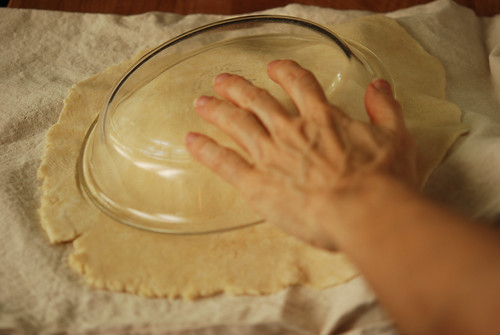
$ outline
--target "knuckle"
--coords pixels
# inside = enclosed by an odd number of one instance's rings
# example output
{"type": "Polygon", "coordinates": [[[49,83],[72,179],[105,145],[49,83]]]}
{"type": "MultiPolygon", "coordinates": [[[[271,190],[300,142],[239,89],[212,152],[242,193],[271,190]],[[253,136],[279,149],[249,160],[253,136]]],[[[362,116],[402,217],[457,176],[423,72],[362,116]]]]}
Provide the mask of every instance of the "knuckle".
{"type": "Polygon", "coordinates": [[[246,129],[249,125],[253,125],[256,121],[254,115],[246,111],[239,109],[231,108],[224,114],[220,112],[218,123],[221,128],[226,129],[238,130],[239,129],[246,129]]]}
{"type": "Polygon", "coordinates": [[[222,147],[218,147],[216,151],[215,149],[211,154],[210,158],[210,162],[209,164],[211,169],[215,172],[219,174],[223,171],[224,171],[225,165],[225,157],[226,157],[228,153],[228,149],[222,147]]]}
{"type": "Polygon", "coordinates": [[[314,77],[312,73],[308,70],[301,68],[296,68],[292,71],[287,71],[284,75],[284,80],[288,82],[292,85],[297,85],[295,84],[301,83],[308,82],[314,79],[314,77]]]}
{"type": "MultiPolygon", "coordinates": [[[[212,112],[218,110],[224,106],[224,102],[218,99],[211,99],[211,100],[206,106],[206,110],[209,110],[207,111],[212,112]]],[[[210,113],[208,114],[215,115],[218,113],[210,113]]]]}
{"type": "Polygon", "coordinates": [[[221,107],[222,103],[219,99],[217,99],[213,98],[209,100],[202,106],[198,106],[197,105],[196,110],[199,115],[205,119],[210,119],[208,120],[214,119],[217,115],[219,113],[213,113],[221,107]]]}
{"type": "Polygon", "coordinates": [[[260,101],[268,98],[269,93],[265,90],[261,88],[253,86],[252,87],[248,89],[245,95],[245,98],[242,104],[244,108],[250,108],[254,105],[256,101],[260,101]]]}
{"type": "Polygon", "coordinates": [[[267,166],[271,165],[274,160],[276,155],[275,155],[273,151],[273,147],[266,142],[261,142],[256,145],[255,150],[253,154],[254,162],[260,166],[267,166]]]}
{"type": "Polygon", "coordinates": [[[339,122],[343,122],[343,112],[339,109],[328,104],[321,102],[317,102],[314,107],[314,115],[317,120],[322,123],[326,125],[330,125],[339,122]]]}
{"type": "Polygon", "coordinates": [[[284,136],[289,133],[295,131],[296,118],[284,117],[276,118],[276,119],[274,132],[279,136],[284,136]]]}
{"type": "Polygon", "coordinates": [[[210,155],[211,147],[212,143],[208,141],[204,140],[203,141],[199,140],[201,141],[196,141],[194,145],[192,145],[192,151],[199,159],[206,160],[205,156],[209,157],[210,155]]]}
{"type": "Polygon", "coordinates": [[[228,108],[225,113],[218,113],[217,118],[219,119],[217,120],[219,125],[225,128],[232,125],[240,123],[238,122],[241,118],[241,113],[240,113],[236,110],[232,108],[228,108]]]}

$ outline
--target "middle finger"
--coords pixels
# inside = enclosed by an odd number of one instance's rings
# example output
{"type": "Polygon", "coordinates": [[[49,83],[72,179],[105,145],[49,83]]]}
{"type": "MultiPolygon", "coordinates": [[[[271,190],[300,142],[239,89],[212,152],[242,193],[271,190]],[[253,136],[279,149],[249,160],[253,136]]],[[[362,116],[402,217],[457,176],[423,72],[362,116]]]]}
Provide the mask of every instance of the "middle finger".
{"type": "Polygon", "coordinates": [[[233,140],[247,152],[254,156],[258,151],[260,146],[269,141],[269,135],[260,122],[249,112],[242,110],[227,102],[213,97],[202,96],[196,100],[195,105],[197,113],[204,119],[220,128],[225,133],[230,136],[233,140]]]}
{"type": "Polygon", "coordinates": [[[223,97],[238,107],[254,114],[266,128],[270,134],[274,134],[285,125],[288,124],[289,116],[287,112],[281,104],[267,91],[254,85],[243,77],[225,73],[216,77],[214,83],[215,91],[223,97]]]}
{"type": "Polygon", "coordinates": [[[331,108],[320,84],[314,75],[309,71],[303,68],[296,62],[289,60],[276,60],[268,64],[268,73],[270,78],[281,86],[290,97],[298,109],[300,114],[306,118],[315,120],[321,123],[328,121],[331,114],[334,109],[331,108]]]}

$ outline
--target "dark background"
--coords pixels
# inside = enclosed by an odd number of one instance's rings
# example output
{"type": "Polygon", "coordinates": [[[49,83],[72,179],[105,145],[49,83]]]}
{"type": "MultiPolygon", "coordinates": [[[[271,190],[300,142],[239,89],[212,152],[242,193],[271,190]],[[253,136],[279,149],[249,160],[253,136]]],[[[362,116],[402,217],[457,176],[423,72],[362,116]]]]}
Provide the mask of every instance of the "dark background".
{"type": "MultiPolygon", "coordinates": [[[[284,6],[290,3],[296,3],[341,9],[357,9],[378,12],[385,12],[429,2],[433,0],[9,0],[0,0],[1,5],[16,8],[32,8],[78,12],[127,14],[137,14],[150,11],[159,11],[183,14],[198,13],[229,14],[240,14],[277,7],[284,6]]],[[[500,13],[500,0],[453,0],[456,2],[473,10],[480,16],[491,16],[500,13]]]]}

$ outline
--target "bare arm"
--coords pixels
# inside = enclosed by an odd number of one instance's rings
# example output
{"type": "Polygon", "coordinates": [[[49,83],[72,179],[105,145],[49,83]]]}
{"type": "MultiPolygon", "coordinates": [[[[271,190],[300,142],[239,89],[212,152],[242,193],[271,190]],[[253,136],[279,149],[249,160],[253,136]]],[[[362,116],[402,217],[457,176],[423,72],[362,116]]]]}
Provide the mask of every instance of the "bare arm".
{"type": "Polygon", "coordinates": [[[385,178],[366,181],[366,189],[349,201],[345,211],[357,211],[361,214],[347,219],[342,224],[348,227],[340,246],[359,267],[383,304],[403,330],[410,334],[500,334],[500,234],[493,229],[468,220],[423,198],[397,181],[385,178]]]}
{"type": "Polygon", "coordinates": [[[413,142],[404,124],[401,109],[386,81],[376,81],[367,88],[365,103],[371,124],[351,120],[341,111],[328,103],[321,88],[312,74],[291,61],[275,61],[268,66],[269,77],[282,86],[295,103],[300,115],[291,117],[272,96],[240,77],[226,74],[217,77],[213,86],[223,99],[203,97],[197,100],[196,110],[202,117],[218,126],[230,136],[247,152],[249,160],[199,134],[189,134],[186,139],[187,148],[193,156],[236,187],[250,204],[272,224],[314,245],[331,250],[341,249],[356,263],[383,303],[403,330],[410,333],[465,334],[500,333],[499,323],[496,317],[500,310],[500,236],[497,232],[470,222],[424,199],[414,190],[415,176],[415,151],[413,142]]]}

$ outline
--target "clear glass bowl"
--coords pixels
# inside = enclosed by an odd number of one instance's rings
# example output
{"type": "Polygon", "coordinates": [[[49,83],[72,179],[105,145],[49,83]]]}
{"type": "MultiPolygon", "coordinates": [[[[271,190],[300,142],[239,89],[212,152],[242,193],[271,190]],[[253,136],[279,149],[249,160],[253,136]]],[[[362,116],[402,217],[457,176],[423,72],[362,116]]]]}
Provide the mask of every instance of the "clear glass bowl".
{"type": "Polygon", "coordinates": [[[212,86],[213,79],[218,73],[227,72],[238,74],[267,89],[280,100],[292,114],[296,109],[280,87],[267,78],[266,69],[268,62],[277,59],[292,59],[315,73],[331,102],[339,106],[354,118],[365,118],[363,99],[366,86],[376,77],[390,78],[380,62],[370,51],[358,44],[341,38],[331,31],[315,23],[294,17],[257,15],[225,20],[194,29],[162,44],[141,58],[115,85],[103,110],[89,130],[83,145],[78,166],[78,182],[82,191],[99,209],[119,222],[151,231],[176,234],[195,234],[222,231],[259,223],[263,220],[248,207],[233,188],[191,158],[184,146],[185,135],[190,131],[207,134],[226,146],[237,148],[230,139],[215,127],[198,117],[193,108],[193,101],[201,95],[215,95],[212,86]]]}

